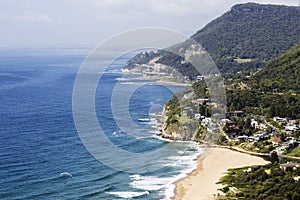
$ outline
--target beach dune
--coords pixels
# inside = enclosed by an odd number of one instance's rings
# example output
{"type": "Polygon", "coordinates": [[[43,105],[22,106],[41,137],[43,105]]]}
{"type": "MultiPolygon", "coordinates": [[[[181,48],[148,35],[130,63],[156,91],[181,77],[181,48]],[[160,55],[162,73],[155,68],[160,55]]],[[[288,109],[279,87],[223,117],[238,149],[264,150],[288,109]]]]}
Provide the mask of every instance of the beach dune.
{"type": "Polygon", "coordinates": [[[206,154],[200,157],[198,161],[198,166],[196,170],[188,176],[180,180],[176,183],[175,200],[205,200],[214,199],[215,195],[222,192],[217,189],[222,188],[222,185],[215,184],[219,181],[219,179],[225,175],[228,169],[233,168],[238,168],[246,166],[259,165],[264,165],[268,163],[268,162],[259,157],[253,156],[247,154],[234,151],[224,148],[208,148],[206,154]]]}

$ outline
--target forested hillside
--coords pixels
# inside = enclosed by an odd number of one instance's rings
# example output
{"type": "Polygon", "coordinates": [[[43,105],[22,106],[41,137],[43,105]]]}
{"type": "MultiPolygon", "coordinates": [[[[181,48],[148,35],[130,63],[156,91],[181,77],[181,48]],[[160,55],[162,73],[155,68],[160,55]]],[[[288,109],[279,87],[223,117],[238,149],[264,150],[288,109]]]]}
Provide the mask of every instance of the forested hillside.
{"type": "Polygon", "coordinates": [[[293,7],[277,5],[262,5],[252,3],[240,4],[232,7],[231,10],[210,23],[191,37],[196,40],[208,51],[215,61],[222,72],[233,72],[245,68],[260,67],[265,63],[277,57],[286,51],[296,43],[300,41],[300,7],[293,7]]]}
{"type": "Polygon", "coordinates": [[[261,91],[278,93],[289,92],[299,94],[300,90],[300,43],[298,43],[288,51],[288,52],[271,62],[265,67],[251,78],[251,83],[253,88],[263,90],[261,91]]]}
{"type": "Polygon", "coordinates": [[[260,114],[266,115],[270,117],[277,116],[296,118],[300,118],[300,84],[300,43],[298,43],[286,53],[271,62],[260,71],[251,77],[243,80],[233,81],[232,85],[228,85],[227,96],[228,105],[230,109],[235,109],[239,110],[241,109],[260,114]],[[244,87],[239,87],[243,84],[244,87]]]}
{"type": "MultiPolygon", "coordinates": [[[[234,5],[231,10],[214,20],[208,24],[191,37],[202,45],[214,60],[217,66],[222,73],[227,73],[240,71],[244,69],[249,69],[261,67],[273,59],[285,52],[293,45],[300,41],[300,8],[296,7],[277,5],[263,5],[251,3],[234,5]]],[[[184,62],[184,58],[162,50],[155,53],[142,53],[136,56],[133,60],[129,61],[126,67],[131,68],[138,64],[145,64],[154,58],[158,59],[154,62],[168,65],[173,67],[183,75],[193,79],[199,73],[188,63],[184,62]]]]}

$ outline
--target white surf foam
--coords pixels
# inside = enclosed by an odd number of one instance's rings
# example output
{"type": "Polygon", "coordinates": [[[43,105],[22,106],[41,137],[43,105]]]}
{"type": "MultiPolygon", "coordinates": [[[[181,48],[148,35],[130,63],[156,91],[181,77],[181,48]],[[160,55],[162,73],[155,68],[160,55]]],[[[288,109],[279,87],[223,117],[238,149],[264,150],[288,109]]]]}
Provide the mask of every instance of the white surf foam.
{"type": "Polygon", "coordinates": [[[187,153],[184,151],[180,151],[178,156],[173,156],[166,159],[164,166],[169,166],[178,168],[178,175],[170,177],[143,176],[138,174],[136,174],[129,177],[133,180],[130,184],[133,188],[142,190],[151,191],[159,191],[159,194],[163,196],[165,200],[171,200],[174,195],[175,187],[175,182],[185,177],[194,170],[196,169],[197,165],[197,157],[205,151],[199,148],[199,150],[189,155],[184,155],[187,153]]]}
{"type": "MultiPolygon", "coordinates": [[[[175,156],[165,158],[164,163],[161,165],[164,167],[170,167],[176,170],[174,173],[179,175],[171,175],[167,177],[159,177],[154,175],[144,176],[137,174],[130,176],[131,181],[130,184],[132,188],[140,190],[149,191],[154,191],[159,192],[159,195],[163,196],[165,200],[171,200],[174,195],[175,189],[175,182],[185,177],[194,170],[196,169],[197,165],[197,157],[205,151],[196,143],[192,142],[177,141],[179,149],[175,150],[177,145],[174,145],[175,156]]],[[[137,120],[141,123],[146,123],[150,125],[153,130],[149,131],[152,133],[152,137],[165,141],[174,143],[174,140],[164,139],[156,135],[160,133],[160,131],[158,128],[158,122],[156,118],[155,113],[149,114],[149,118],[141,118],[137,120]]]]}
{"type": "Polygon", "coordinates": [[[170,183],[170,178],[161,178],[153,176],[143,176],[136,174],[129,177],[133,180],[130,184],[133,188],[145,190],[150,191],[157,191],[165,187],[166,184],[170,183]]]}
{"type": "Polygon", "coordinates": [[[150,118],[142,118],[138,119],[138,121],[146,122],[150,122],[150,118]]]}
{"type": "Polygon", "coordinates": [[[140,197],[138,196],[148,195],[149,193],[148,191],[140,192],[134,192],[124,191],[121,191],[117,192],[105,192],[108,194],[113,195],[117,197],[123,198],[127,199],[128,198],[140,197]]]}

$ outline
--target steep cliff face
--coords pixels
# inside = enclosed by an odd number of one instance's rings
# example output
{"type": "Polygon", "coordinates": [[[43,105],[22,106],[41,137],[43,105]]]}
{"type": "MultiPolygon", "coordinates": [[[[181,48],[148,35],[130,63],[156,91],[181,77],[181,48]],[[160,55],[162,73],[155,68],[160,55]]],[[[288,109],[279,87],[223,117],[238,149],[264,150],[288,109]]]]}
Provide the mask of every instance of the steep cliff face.
{"type": "Polygon", "coordinates": [[[174,127],[172,124],[170,127],[166,127],[166,128],[162,130],[162,137],[174,140],[179,140],[186,141],[195,140],[195,136],[197,132],[198,128],[198,125],[196,124],[182,124],[182,125],[178,127],[179,126],[174,127]]]}

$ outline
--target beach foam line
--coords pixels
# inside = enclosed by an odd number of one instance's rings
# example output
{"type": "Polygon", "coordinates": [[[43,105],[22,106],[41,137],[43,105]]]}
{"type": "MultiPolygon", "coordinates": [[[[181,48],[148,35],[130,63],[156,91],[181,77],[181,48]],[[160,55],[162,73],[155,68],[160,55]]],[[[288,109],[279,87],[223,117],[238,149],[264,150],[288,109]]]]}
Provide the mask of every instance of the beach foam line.
{"type": "Polygon", "coordinates": [[[172,200],[170,199],[174,196],[175,184],[173,184],[177,178],[175,177],[169,177],[161,178],[153,176],[143,176],[136,174],[129,177],[133,179],[134,180],[130,184],[133,188],[138,189],[153,191],[159,191],[159,194],[165,197],[164,199],[167,200],[172,200]]]}
{"type": "Polygon", "coordinates": [[[149,195],[150,194],[149,191],[139,192],[122,191],[121,191],[117,192],[106,192],[107,194],[114,195],[114,196],[126,199],[131,198],[138,197],[146,195],[149,195]]]}
{"type": "Polygon", "coordinates": [[[138,121],[146,122],[150,122],[150,118],[139,118],[138,121]]]}
{"type": "Polygon", "coordinates": [[[137,174],[131,176],[129,177],[133,180],[130,184],[133,188],[138,189],[150,191],[157,191],[165,187],[166,184],[170,183],[171,179],[170,177],[163,178],[152,176],[144,176],[137,174]]]}
{"type": "MultiPolygon", "coordinates": [[[[181,170],[180,174],[176,175],[178,176],[173,177],[171,181],[167,184],[166,185],[165,189],[163,193],[165,197],[165,200],[169,200],[173,199],[174,195],[175,195],[176,183],[178,181],[184,178],[197,169],[198,162],[194,159],[190,159],[193,157],[191,156],[189,160],[188,158],[188,164],[184,162],[182,161],[175,164],[175,165],[180,167],[184,167],[184,163],[186,167],[181,170]]],[[[187,161],[186,159],[185,161],[187,161]]]]}
{"type": "MultiPolygon", "coordinates": [[[[137,174],[131,175],[132,182],[130,184],[133,188],[142,190],[153,191],[159,191],[160,196],[164,196],[164,200],[170,200],[174,197],[175,193],[176,182],[185,177],[189,174],[193,172],[197,167],[198,162],[196,158],[204,153],[204,150],[200,148],[200,149],[196,148],[199,150],[194,153],[196,154],[188,155],[184,155],[172,156],[166,159],[168,161],[162,166],[169,167],[174,167],[178,168],[177,175],[169,177],[144,176],[137,174]]],[[[187,152],[184,151],[178,151],[179,154],[183,154],[187,152]]]]}

